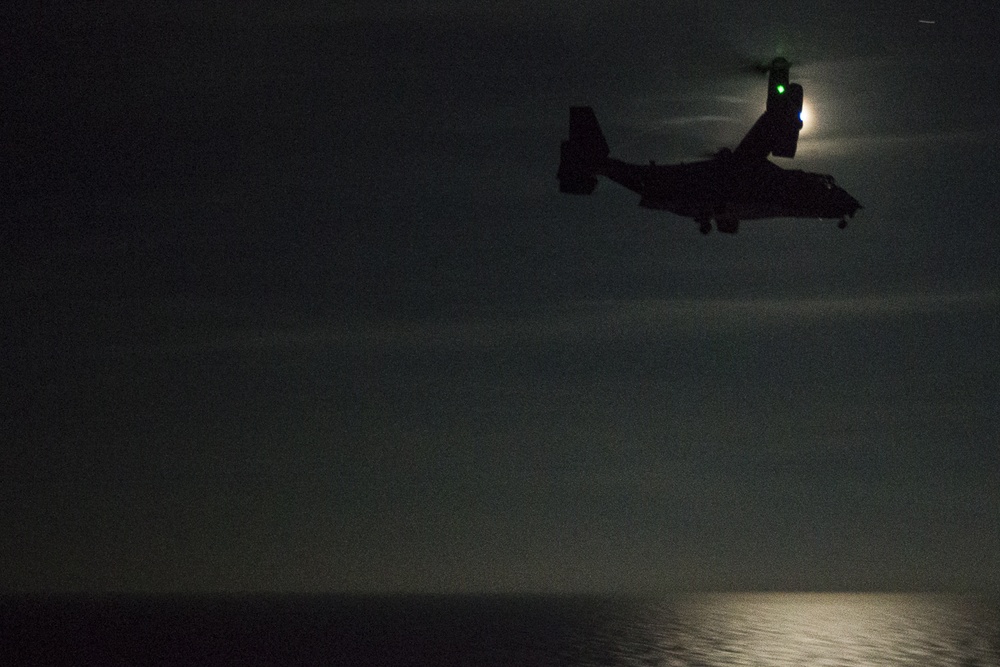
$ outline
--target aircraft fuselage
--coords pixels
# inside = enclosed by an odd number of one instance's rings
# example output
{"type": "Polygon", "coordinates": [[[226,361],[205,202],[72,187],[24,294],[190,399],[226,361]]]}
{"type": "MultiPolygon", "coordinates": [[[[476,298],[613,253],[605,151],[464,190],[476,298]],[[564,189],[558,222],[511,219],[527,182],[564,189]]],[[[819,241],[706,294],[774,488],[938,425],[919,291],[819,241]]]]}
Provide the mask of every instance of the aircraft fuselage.
{"type": "Polygon", "coordinates": [[[854,198],[836,184],[832,176],[782,168],[768,160],[743,160],[724,150],[713,159],[673,165],[637,165],[610,158],[604,164],[603,175],[640,195],[640,205],[649,208],[669,211],[678,215],[703,220],[747,220],[780,217],[843,218],[852,216],[861,206],[854,198]]]}
{"type": "Polygon", "coordinates": [[[767,218],[840,218],[839,228],[863,206],[828,175],[781,168],[768,159],[769,154],[792,159],[796,149],[801,122],[802,86],[787,83],[787,61],[776,59],[771,67],[774,89],[769,94],[768,107],[734,150],[722,149],[712,159],[674,165],[632,164],[610,157],[610,149],[591,107],[570,107],[569,139],[561,143],[558,176],[560,192],[577,195],[591,195],[597,186],[600,175],[640,194],[640,206],[668,211],[680,216],[694,218],[702,233],[709,233],[713,219],[719,232],[736,233],[740,221],[767,218]]]}

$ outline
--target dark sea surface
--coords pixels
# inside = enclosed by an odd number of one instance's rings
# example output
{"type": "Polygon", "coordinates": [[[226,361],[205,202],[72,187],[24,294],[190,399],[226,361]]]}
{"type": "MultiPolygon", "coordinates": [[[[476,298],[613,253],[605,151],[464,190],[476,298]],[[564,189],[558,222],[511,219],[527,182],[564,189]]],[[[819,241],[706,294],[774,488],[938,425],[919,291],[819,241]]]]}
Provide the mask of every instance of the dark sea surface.
{"type": "Polygon", "coordinates": [[[261,665],[398,665],[751,666],[844,666],[921,665],[1000,667],[1000,604],[995,600],[962,596],[912,594],[704,594],[657,600],[586,597],[504,596],[440,596],[8,597],[0,601],[0,664],[261,665]]]}

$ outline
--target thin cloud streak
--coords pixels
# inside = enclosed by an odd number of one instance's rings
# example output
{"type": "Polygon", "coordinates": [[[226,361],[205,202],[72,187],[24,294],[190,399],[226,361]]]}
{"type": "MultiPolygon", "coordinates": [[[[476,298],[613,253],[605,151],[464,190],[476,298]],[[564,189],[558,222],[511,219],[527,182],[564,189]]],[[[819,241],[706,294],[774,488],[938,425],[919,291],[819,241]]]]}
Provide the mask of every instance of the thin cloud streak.
{"type": "Polygon", "coordinates": [[[799,142],[798,153],[799,157],[820,156],[851,155],[865,153],[875,153],[887,150],[912,150],[913,148],[966,143],[992,143],[1000,139],[1000,126],[969,130],[917,133],[910,135],[893,135],[847,136],[811,139],[803,137],[799,142]]]}
{"type": "Polygon", "coordinates": [[[729,116],[717,115],[699,115],[697,116],[692,116],[669,118],[662,120],[661,124],[665,126],[689,125],[705,123],[719,123],[739,122],[743,119],[729,116]]]}
{"type": "Polygon", "coordinates": [[[591,344],[638,338],[734,333],[764,328],[808,325],[818,322],[904,318],[941,312],[988,310],[1000,304],[1000,292],[906,293],[850,297],[799,299],[722,299],[694,300],[644,299],[617,301],[581,301],[560,308],[554,313],[517,317],[414,321],[369,321],[295,328],[248,328],[225,331],[208,338],[151,349],[146,352],[178,352],[208,349],[239,351],[265,350],[310,352],[326,349],[382,350],[405,349],[500,349],[557,342],[591,344]]]}

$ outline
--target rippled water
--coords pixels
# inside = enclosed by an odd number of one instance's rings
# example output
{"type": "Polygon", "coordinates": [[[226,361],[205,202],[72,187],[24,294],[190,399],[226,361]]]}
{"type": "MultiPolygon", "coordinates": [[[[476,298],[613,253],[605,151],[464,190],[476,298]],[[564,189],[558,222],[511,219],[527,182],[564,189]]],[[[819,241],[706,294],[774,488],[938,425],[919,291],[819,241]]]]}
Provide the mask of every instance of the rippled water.
{"type": "Polygon", "coordinates": [[[631,600],[590,597],[365,596],[92,598],[0,599],[0,655],[11,664],[200,664],[421,666],[425,665],[630,667],[637,666],[749,666],[760,667],[841,666],[959,666],[1000,667],[1000,604],[959,596],[861,594],[722,594],[690,596],[669,601],[631,600]]]}
{"type": "Polygon", "coordinates": [[[612,617],[593,639],[593,656],[585,656],[579,664],[591,665],[740,666],[768,667],[815,666],[995,666],[1000,665],[1000,618],[996,605],[952,596],[863,594],[758,594],[697,596],[669,604],[651,603],[636,606],[616,619],[612,617]]]}

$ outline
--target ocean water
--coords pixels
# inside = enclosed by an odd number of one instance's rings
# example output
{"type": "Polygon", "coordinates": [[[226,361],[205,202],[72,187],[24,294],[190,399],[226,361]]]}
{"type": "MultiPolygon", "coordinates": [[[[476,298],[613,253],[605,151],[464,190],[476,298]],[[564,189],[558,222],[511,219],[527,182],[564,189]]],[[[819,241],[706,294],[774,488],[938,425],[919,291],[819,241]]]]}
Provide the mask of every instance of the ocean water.
{"type": "Polygon", "coordinates": [[[420,596],[140,597],[11,597],[0,600],[0,660],[1,664],[260,665],[368,665],[571,666],[830,666],[961,666],[1000,667],[1000,605],[997,601],[963,596],[891,594],[705,594],[658,600],[587,597],[420,596]]]}

